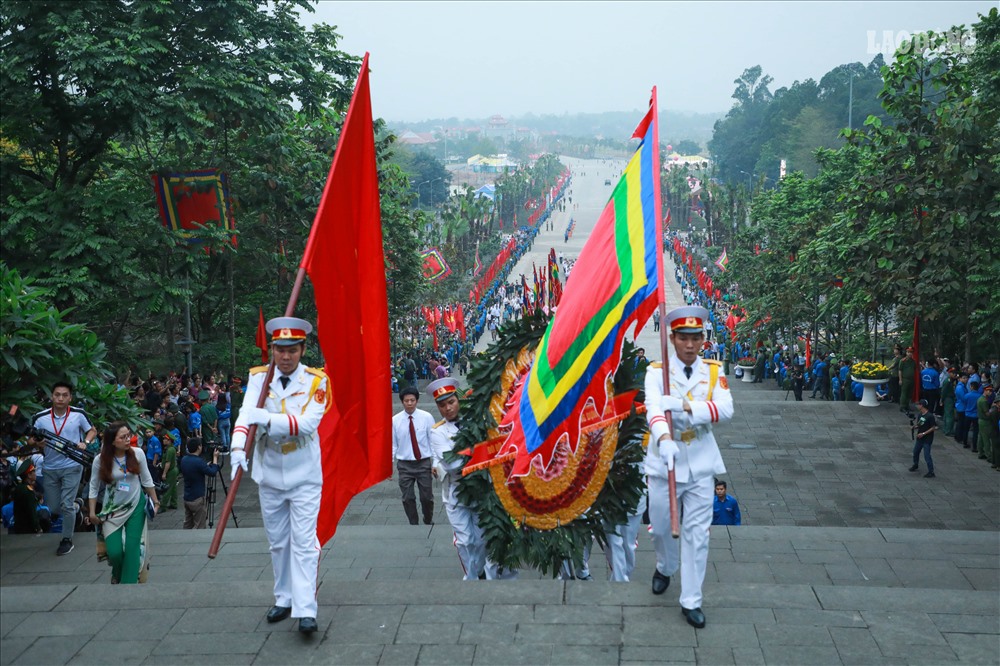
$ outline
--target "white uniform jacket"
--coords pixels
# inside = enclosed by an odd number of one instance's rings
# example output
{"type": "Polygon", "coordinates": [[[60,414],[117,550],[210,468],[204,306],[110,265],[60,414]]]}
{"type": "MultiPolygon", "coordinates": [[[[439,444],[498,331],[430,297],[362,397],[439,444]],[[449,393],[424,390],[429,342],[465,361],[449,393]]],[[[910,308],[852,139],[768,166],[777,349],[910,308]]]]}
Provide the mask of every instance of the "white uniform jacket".
{"type": "MultiPolygon", "coordinates": [[[[731,393],[720,362],[695,358],[690,379],[685,376],[683,365],[674,354],[670,360],[670,395],[684,400],[691,408],[690,414],[682,410],[672,410],[673,438],[679,450],[675,463],[676,483],[686,483],[709,476],[717,476],[727,472],[712,431],[712,424],[730,420],[734,410],[731,393]],[[714,365],[718,368],[714,373],[710,368],[714,365]],[[715,381],[711,381],[713,374],[717,375],[715,381]]],[[[663,385],[662,363],[651,363],[647,369],[645,380],[645,397],[646,415],[651,434],[644,465],[646,475],[667,479],[668,473],[666,464],[660,455],[657,443],[662,435],[670,434],[662,407],[663,385]]]]}
{"type": "MultiPolygon", "coordinates": [[[[323,477],[318,427],[324,415],[332,404],[327,377],[323,371],[300,364],[290,376],[287,388],[282,387],[279,371],[275,371],[264,406],[271,414],[269,426],[258,426],[250,475],[257,484],[287,491],[303,484],[321,485],[323,477]]],[[[251,369],[242,409],[233,429],[232,448],[244,447],[249,426],[246,407],[256,407],[268,366],[260,366],[251,369]]]]}
{"type": "Polygon", "coordinates": [[[445,461],[445,453],[454,450],[454,438],[458,432],[457,423],[441,420],[435,424],[431,431],[431,445],[433,460],[433,467],[438,470],[438,479],[442,484],[442,501],[453,506],[460,504],[457,495],[457,481],[460,475],[463,464],[461,459],[450,462],[445,461]]]}

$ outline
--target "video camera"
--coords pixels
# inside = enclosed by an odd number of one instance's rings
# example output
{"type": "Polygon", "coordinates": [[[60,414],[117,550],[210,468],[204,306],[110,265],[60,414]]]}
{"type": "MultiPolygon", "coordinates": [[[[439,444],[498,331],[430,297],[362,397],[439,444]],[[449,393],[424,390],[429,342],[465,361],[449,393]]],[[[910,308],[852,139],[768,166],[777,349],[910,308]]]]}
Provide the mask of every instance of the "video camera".
{"type": "Polygon", "coordinates": [[[27,437],[43,441],[59,453],[89,469],[93,462],[95,456],[92,452],[78,448],[77,443],[50,432],[34,427],[29,419],[21,413],[17,405],[13,405],[8,411],[0,414],[0,435],[16,440],[27,437]]]}

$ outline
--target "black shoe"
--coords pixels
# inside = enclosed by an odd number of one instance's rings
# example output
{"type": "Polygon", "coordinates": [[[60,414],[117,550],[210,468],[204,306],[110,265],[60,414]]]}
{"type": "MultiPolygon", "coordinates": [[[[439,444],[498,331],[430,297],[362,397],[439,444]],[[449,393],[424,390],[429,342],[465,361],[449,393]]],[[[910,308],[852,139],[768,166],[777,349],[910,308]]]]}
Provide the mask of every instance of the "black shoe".
{"type": "Polygon", "coordinates": [[[918,465],[912,465],[908,470],[908,471],[913,472],[918,471],[918,465]]]}
{"type": "Polygon", "coordinates": [[[654,569],[654,572],[652,580],[652,593],[656,595],[661,595],[667,590],[670,584],[670,577],[665,575],[654,569]]]}
{"type": "Polygon", "coordinates": [[[266,613],[266,619],[268,623],[275,623],[288,618],[291,614],[291,607],[274,606],[266,613]]]}
{"type": "Polygon", "coordinates": [[[682,608],[682,613],[689,624],[696,628],[704,628],[706,624],[706,619],[704,614],[700,608],[692,609],[688,609],[682,608]]]}
{"type": "Polygon", "coordinates": [[[74,545],[71,539],[67,538],[63,538],[60,542],[56,552],[56,556],[61,556],[69,554],[74,548],[74,545]]]}
{"type": "Polygon", "coordinates": [[[311,634],[317,631],[318,627],[315,618],[306,617],[299,620],[299,624],[298,631],[303,634],[311,634]]]}
{"type": "Polygon", "coordinates": [[[924,478],[936,478],[936,475],[932,472],[930,472],[926,474],[925,473],[924,478]]]}

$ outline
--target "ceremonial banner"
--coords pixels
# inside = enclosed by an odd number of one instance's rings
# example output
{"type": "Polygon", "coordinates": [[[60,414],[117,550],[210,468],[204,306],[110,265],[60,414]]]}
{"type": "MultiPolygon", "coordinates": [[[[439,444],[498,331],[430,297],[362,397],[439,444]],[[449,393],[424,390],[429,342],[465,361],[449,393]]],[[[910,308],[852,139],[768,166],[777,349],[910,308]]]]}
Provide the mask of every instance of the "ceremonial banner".
{"type": "Polygon", "coordinates": [[[392,475],[391,434],[391,366],[385,272],[367,54],[365,55],[312,229],[301,263],[312,281],[316,301],[318,339],[326,364],[331,407],[319,426],[324,481],[316,534],[323,545],[333,536],[340,517],[354,495],[392,475]]]}
{"type": "MultiPolygon", "coordinates": [[[[196,171],[177,173],[152,173],[151,177],[163,225],[180,234],[193,244],[203,242],[203,238],[199,236],[199,230],[214,226],[219,226],[230,231],[235,230],[235,221],[231,207],[227,174],[217,169],[205,169],[196,171]]],[[[236,240],[233,236],[232,243],[236,246],[236,240]]]]}
{"type": "Polygon", "coordinates": [[[567,284],[559,306],[535,352],[533,364],[500,425],[510,431],[501,453],[517,452],[511,476],[527,476],[534,461],[543,469],[549,467],[556,444],[565,437],[574,452],[578,446],[583,412],[589,403],[602,415],[607,402],[607,380],[619,364],[625,331],[634,323],[637,334],[657,306],[661,276],[659,258],[662,254],[662,223],[659,183],[659,149],[654,88],[649,110],[632,137],[642,139],[575,264],[573,284],[567,284]]]}
{"type": "Polygon", "coordinates": [[[728,258],[726,248],[724,247],[722,252],[715,262],[715,265],[724,273],[727,269],[728,263],[728,258]]]}
{"type": "Polygon", "coordinates": [[[444,279],[452,272],[440,251],[436,248],[429,248],[420,253],[422,264],[421,268],[423,276],[429,281],[433,283],[444,279]]]}

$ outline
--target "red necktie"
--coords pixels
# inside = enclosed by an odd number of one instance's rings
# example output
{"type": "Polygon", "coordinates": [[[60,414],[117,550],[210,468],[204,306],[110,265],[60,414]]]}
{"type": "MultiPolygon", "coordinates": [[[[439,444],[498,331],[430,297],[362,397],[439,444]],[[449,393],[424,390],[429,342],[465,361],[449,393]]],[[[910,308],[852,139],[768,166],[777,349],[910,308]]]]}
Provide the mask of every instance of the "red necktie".
{"type": "Polygon", "coordinates": [[[418,443],[412,415],[409,415],[409,430],[412,449],[415,461],[421,461],[421,455],[418,443]]]}

